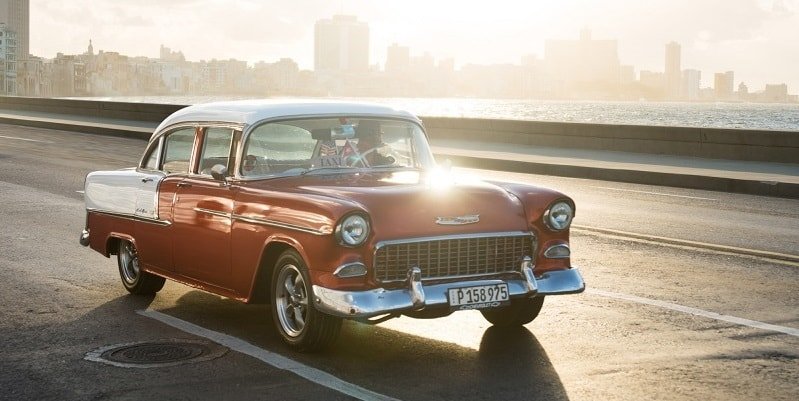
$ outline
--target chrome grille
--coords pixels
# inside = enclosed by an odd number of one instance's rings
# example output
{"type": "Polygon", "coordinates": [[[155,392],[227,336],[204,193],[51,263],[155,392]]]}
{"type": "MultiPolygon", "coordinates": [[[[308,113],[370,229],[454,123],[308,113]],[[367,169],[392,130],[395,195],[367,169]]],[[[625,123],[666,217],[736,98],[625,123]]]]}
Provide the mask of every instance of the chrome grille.
{"type": "Polygon", "coordinates": [[[375,253],[374,268],[377,279],[381,281],[398,281],[405,280],[409,269],[413,267],[420,267],[423,279],[432,279],[465,276],[474,276],[519,271],[520,264],[525,256],[534,256],[534,237],[530,234],[521,234],[509,235],[462,236],[402,241],[392,241],[378,246],[375,253]]]}

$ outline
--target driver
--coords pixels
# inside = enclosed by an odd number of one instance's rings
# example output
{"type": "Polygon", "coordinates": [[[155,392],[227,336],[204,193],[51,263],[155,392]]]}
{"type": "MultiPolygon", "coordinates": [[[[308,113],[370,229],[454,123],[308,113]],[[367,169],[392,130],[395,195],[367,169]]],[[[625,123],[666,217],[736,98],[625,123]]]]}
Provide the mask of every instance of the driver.
{"type": "Polygon", "coordinates": [[[374,120],[361,120],[357,126],[356,133],[358,140],[357,146],[360,154],[370,166],[391,165],[396,162],[395,158],[391,156],[386,156],[380,153],[381,148],[387,147],[382,138],[382,131],[379,122],[374,120]]]}

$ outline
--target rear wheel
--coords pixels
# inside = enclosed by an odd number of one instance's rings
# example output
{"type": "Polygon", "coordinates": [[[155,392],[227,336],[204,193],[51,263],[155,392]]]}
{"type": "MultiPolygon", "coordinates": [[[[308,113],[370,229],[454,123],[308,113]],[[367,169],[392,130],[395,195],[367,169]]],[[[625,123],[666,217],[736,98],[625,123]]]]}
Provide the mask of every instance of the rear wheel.
{"type": "Polygon", "coordinates": [[[511,305],[501,308],[480,310],[485,319],[497,327],[517,327],[531,322],[537,317],[543,305],[544,299],[543,295],[529,299],[519,299],[511,301],[511,305]]]}
{"type": "Polygon", "coordinates": [[[331,345],[337,339],[343,319],[325,314],[315,309],[311,300],[313,295],[306,267],[298,253],[293,250],[287,250],[279,258],[273,271],[272,280],[272,299],[271,306],[274,323],[284,342],[298,351],[305,352],[321,350],[331,345]]]}
{"type": "Polygon", "coordinates": [[[123,285],[131,294],[140,295],[151,295],[156,293],[163,288],[165,281],[163,277],[157,276],[141,270],[138,254],[135,247],[131,242],[124,240],[120,240],[118,248],[117,257],[119,270],[123,285]]]}

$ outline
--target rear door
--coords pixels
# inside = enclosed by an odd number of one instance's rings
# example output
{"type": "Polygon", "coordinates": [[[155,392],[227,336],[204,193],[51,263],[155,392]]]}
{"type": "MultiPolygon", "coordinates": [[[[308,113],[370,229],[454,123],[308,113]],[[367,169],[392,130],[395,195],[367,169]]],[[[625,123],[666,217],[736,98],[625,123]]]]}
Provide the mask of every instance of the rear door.
{"type": "Polygon", "coordinates": [[[151,268],[164,271],[173,271],[173,247],[171,238],[173,230],[173,206],[177,185],[187,177],[196,140],[196,127],[188,126],[174,129],[163,136],[157,144],[151,145],[141,166],[137,169],[135,207],[135,215],[141,218],[136,221],[135,237],[138,252],[142,262],[151,268]]]}

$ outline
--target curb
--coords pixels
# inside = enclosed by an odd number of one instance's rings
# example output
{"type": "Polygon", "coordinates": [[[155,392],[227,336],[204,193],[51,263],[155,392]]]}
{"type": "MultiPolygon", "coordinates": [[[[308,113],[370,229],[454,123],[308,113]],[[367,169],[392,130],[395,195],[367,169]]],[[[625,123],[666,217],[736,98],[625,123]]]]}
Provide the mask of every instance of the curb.
{"type": "Polygon", "coordinates": [[[0,123],[48,129],[71,131],[98,135],[149,140],[153,132],[153,129],[113,124],[78,122],[69,122],[65,120],[28,118],[20,117],[11,117],[3,114],[0,118],[0,123]]]}
{"type": "MultiPolygon", "coordinates": [[[[692,175],[604,168],[497,159],[441,153],[434,153],[437,158],[448,158],[461,167],[467,167],[512,172],[599,180],[706,190],[755,195],[799,199],[799,184],[692,175]]],[[[0,115],[0,123],[79,132],[99,135],[149,140],[154,129],[114,124],[81,122],[56,119],[14,117],[8,114],[0,115]]]]}

